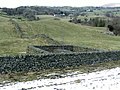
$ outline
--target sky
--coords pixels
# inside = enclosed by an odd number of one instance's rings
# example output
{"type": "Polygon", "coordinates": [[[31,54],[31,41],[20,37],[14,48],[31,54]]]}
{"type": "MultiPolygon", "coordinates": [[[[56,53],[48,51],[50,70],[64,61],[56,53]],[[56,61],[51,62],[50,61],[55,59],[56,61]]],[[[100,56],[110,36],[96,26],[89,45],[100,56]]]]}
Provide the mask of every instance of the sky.
{"type": "Polygon", "coordinates": [[[99,6],[110,3],[120,3],[120,0],[0,0],[0,7],[4,7],[13,8],[20,6],[71,6],[75,7],[90,6],[99,6]]]}

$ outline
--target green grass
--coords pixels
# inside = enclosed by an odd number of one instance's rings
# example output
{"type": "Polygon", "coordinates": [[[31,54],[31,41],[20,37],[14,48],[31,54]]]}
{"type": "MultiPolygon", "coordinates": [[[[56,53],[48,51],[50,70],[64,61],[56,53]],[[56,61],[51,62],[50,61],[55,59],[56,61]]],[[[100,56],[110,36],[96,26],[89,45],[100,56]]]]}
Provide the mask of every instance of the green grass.
{"type": "MultiPolygon", "coordinates": [[[[60,20],[54,20],[54,18],[50,16],[41,16],[42,19],[38,21],[21,21],[16,19],[16,21],[20,26],[24,34],[28,36],[32,36],[38,34],[43,34],[47,35],[55,40],[59,42],[64,42],[65,44],[69,44],[94,48],[108,50],[120,50],[120,36],[112,36],[104,34],[106,28],[93,27],[80,25],[71,23],[61,18],[60,20]],[[45,18],[46,17],[48,18],[45,18]]],[[[23,53],[25,52],[28,45],[48,45],[53,43],[47,42],[49,41],[44,38],[29,39],[21,38],[20,38],[16,31],[15,30],[14,26],[9,20],[9,18],[1,17],[0,15],[0,55],[17,54],[23,53]]]]}
{"type": "MultiPolygon", "coordinates": [[[[30,36],[30,37],[37,34],[43,34],[47,35],[55,40],[59,42],[63,42],[66,44],[78,45],[78,46],[95,48],[99,49],[110,50],[120,50],[120,36],[112,36],[104,34],[106,28],[94,27],[86,26],[70,23],[63,19],[58,20],[54,20],[54,18],[50,16],[50,18],[48,15],[46,19],[43,15],[41,20],[37,21],[21,21],[16,19],[16,21],[20,26],[25,35],[30,36]]],[[[14,26],[9,20],[9,18],[1,17],[0,15],[0,55],[9,55],[22,54],[25,52],[28,45],[46,45],[53,44],[54,41],[50,43],[48,39],[47,41],[47,38],[33,38],[35,39],[29,38],[31,39],[24,38],[20,38],[18,34],[16,32],[14,28],[14,26]]],[[[8,74],[4,75],[0,75],[0,82],[5,80],[16,81],[27,81],[31,80],[36,79],[40,76],[46,77],[45,76],[45,75],[51,73],[51,72],[64,73],[73,71],[88,72],[99,70],[107,69],[109,68],[120,67],[120,61],[112,61],[110,62],[100,63],[100,64],[89,66],[83,66],[71,68],[67,68],[63,70],[58,70],[60,69],[54,70],[47,70],[38,72],[20,73],[8,74]]]]}
{"type": "Polygon", "coordinates": [[[102,49],[109,50],[120,50],[120,41],[119,43],[120,37],[118,36],[112,36],[104,34],[104,33],[106,30],[106,28],[102,28],[86,26],[73,24],[65,21],[63,20],[56,20],[50,19],[52,20],[45,19],[47,20],[42,20],[35,22],[37,21],[27,22],[19,22],[20,26],[23,27],[23,30],[28,33],[29,33],[29,35],[41,33],[43,33],[47,35],[48,35],[54,39],[58,41],[62,41],[66,43],[67,44],[71,44],[81,46],[85,46],[89,47],[102,49]],[[30,26],[26,29],[24,28],[28,25],[24,25],[27,24],[30,26]],[[30,28],[32,29],[29,29],[30,28]]]}

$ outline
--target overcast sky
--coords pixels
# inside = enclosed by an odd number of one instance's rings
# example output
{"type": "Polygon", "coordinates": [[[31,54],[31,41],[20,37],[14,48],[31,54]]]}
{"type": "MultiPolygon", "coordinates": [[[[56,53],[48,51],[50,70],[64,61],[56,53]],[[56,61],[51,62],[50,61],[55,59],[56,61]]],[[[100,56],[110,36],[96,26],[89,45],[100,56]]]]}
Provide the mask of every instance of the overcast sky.
{"type": "Polygon", "coordinates": [[[120,0],[0,0],[0,7],[7,7],[12,8],[10,7],[14,8],[12,7],[25,6],[35,6],[33,5],[42,6],[74,6],[78,7],[85,6],[99,6],[110,3],[120,3],[120,0]]]}

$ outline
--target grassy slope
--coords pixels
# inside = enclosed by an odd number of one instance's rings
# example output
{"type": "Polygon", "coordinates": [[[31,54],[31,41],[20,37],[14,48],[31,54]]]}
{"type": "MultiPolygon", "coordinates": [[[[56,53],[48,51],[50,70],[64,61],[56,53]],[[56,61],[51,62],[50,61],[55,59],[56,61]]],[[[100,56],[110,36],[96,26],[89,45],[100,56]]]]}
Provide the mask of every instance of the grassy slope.
{"type": "Polygon", "coordinates": [[[17,33],[14,28],[15,28],[13,24],[9,21],[9,18],[1,17],[0,18],[0,55],[7,55],[11,54],[10,55],[23,53],[25,52],[28,45],[34,45],[32,44],[37,45],[46,45],[51,43],[48,43],[46,39],[42,38],[30,39],[24,39],[20,38],[18,34],[17,33]]]}
{"type": "Polygon", "coordinates": [[[118,36],[114,36],[106,35],[104,34],[105,30],[105,28],[98,28],[87,26],[76,25],[65,21],[64,20],[60,20],[46,19],[47,20],[42,20],[35,22],[36,21],[28,22],[19,22],[19,23],[23,29],[24,30],[31,35],[31,34],[46,33],[44,34],[48,35],[58,41],[63,41],[68,44],[78,45],[81,46],[85,46],[95,48],[97,48],[109,50],[116,50],[120,49],[120,41],[119,43],[120,37],[118,36]],[[27,26],[30,26],[27,29],[25,28],[27,24],[27,26]],[[29,29],[30,28],[32,29],[29,29]]]}
{"type": "MultiPolygon", "coordinates": [[[[48,19],[42,19],[39,21],[17,21],[26,35],[30,36],[38,34],[43,34],[44,32],[47,36],[48,35],[58,41],[63,41],[68,44],[71,44],[81,46],[85,46],[89,47],[96,48],[111,50],[120,50],[120,41],[119,43],[120,37],[118,36],[112,36],[103,34],[103,33],[105,30],[105,28],[98,28],[86,26],[77,25],[67,22],[64,20],[58,21],[60,20],[54,20],[50,18],[46,18],[48,19]]],[[[21,52],[25,52],[27,46],[30,45],[46,45],[51,44],[47,42],[46,39],[41,38],[33,39],[25,39],[19,38],[16,32],[15,33],[14,25],[6,18],[0,17],[0,55],[7,54],[16,54],[21,52]]],[[[118,67],[120,66],[120,61],[113,61],[111,62],[101,63],[97,65],[89,66],[82,66],[74,68],[67,68],[63,70],[52,70],[36,72],[23,73],[11,74],[4,75],[0,75],[0,82],[5,81],[3,80],[18,81],[27,81],[37,79],[37,77],[46,77],[47,74],[53,72],[62,73],[71,72],[71,70],[76,71],[87,72],[105,69],[109,68],[118,67]]]]}
{"type": "MultiPolygon", "coordinates": [[[[67,22],[64,20],[54,20],[53,17],[47,17],[47,19],[42,18],[40,21],[21,21],[17,20],[18,23],[26,35],[30,36],[38,34],[45,34],[56,40],[61,42],[65,42],[67,44],[71,44],[81,46],[85,46],[95,48],[105,49],[110,50],[120,50],[120,41],[119,43],[120,37],[116,36],[112,36],[101,33],[105,31],[105,28],[98,28],[86,26],[77,25],[67,22]]],[[[46,40],[42,38],[32,39],[25,39],[19,38],[14,28],[14,26],[9,20],[9,18],[0,17],[0,55],[7,54],[16,54],[21,53],[26,51],[26,47],[29,45],[46,45],[51,44],[46,41],[46,40]]]]}

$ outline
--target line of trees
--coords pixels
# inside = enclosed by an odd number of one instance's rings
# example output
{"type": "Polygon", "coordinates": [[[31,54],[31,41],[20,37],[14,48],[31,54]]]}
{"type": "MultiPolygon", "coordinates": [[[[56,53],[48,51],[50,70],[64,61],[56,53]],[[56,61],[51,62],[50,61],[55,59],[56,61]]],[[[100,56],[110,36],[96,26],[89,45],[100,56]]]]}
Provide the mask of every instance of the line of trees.
{"type": "Polygon", "coordinates": [[[92,26],[99,27],[105,27],[106,23],[106,20],[102,18],[98,17],[90,18],[91,19],[84,18],[84,20],[78,19],[76,18],[78,17],[75,17],[72,19],[68,21],[76,24],[80,23],[80,24],[92,26]]]}
{"type": "MultiPolygon", "coordinates": [[[[39,17],[36,17],[36,15],[51,15],[63,13],[63,12],[58,9],[56,9],[48,7],[44,7],[30,6],[31,7],[27,6],[20,6],[22,7],[12,8],[2,8],[2,12],[4,12],[8,15],[12,15],[13,16],[17,15],[22,16],[28,19],[29,20],[39,20],[39,17]]],[[[66,13],[65,13],[66,15],[68,14],[66,13]]]]}

